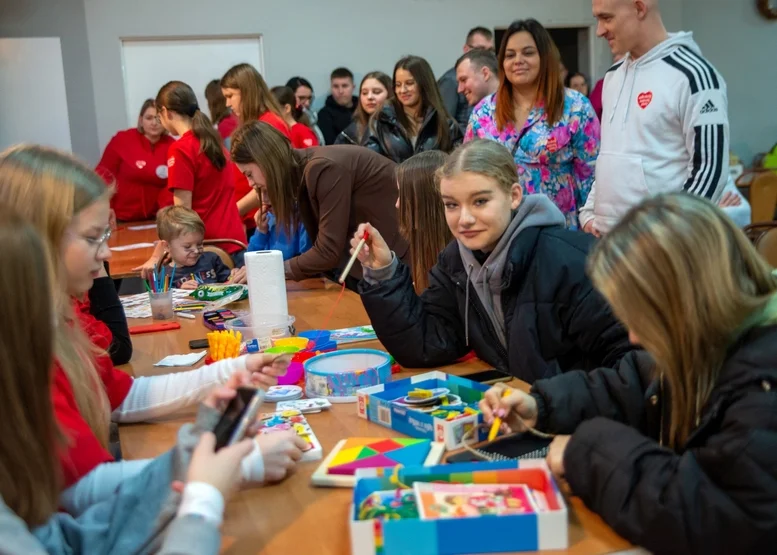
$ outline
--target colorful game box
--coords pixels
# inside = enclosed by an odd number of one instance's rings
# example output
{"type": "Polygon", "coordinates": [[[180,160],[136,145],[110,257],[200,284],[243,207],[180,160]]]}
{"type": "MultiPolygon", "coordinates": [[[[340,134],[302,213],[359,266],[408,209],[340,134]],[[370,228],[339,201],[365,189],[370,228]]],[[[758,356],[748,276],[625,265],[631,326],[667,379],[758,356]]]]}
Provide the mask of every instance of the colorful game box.
{"type": "MultiPolygon", "coordinates": [[[[417,375],[407,379],[360,389],[357,393],[357,407],[359,416],[412,437],[429,439],[443,443],[448,451],[461,447],[462,436],[483,421],[477,406],[490,386],[463,378],[436,371],[417,375]]],[[[487,437],[482,430],[474,434],[474,440],[481,441],[487,437]]]]}
{"type": "Polygon", "coordinates": [[[324,460],[310,479],[315,486],[352,487],[355,482],[355,474],[358,469],[375,468],[392,468],[398,465],[409,466],[431,466],[439,463],[444,452],[444,445],[426,439],[404,438],[369,438],[357,437],[340,441],[324,460]]]}
{"type": "Polygon", "coordinates": [[[315,461],[321,458],[323,453],[321,445],[305,418],[299,410],[286,410],[272,413],[262,413],[259,418],[261,426],[258,432],[260,434],[267,434],[290,430],[294,431],[309,444],[303,455],[301,461],[315,461]]]}
{"type": "Polygon", "coordinates": [[[545,462],[538,459],[489,463],[467,463],[428,467],[408,467],[400,469],[395,477],[392,470],[370,469],[358,470],[350,514],[351,547],[353,555],[454,555],[564,549],[568,547],[568,511],[563,498],[545,462]],[[451,517],[431,514],[431,510],[438,509],[443,505],[455,511],[459,506],[468,505],[464,512],[481,512],[481,514],[461,514],[451,517]],[[419,512],[417,519],[405,506],[411,499],[408,488],[413,488],[419,512]],[[442,494],[443,504],[422,499],[429,492],[442,494]],[[392,489],[399,493],[393,498],[389,493],[392,489]],[[447,487],[453,494],[447,497],[447,487]]]}

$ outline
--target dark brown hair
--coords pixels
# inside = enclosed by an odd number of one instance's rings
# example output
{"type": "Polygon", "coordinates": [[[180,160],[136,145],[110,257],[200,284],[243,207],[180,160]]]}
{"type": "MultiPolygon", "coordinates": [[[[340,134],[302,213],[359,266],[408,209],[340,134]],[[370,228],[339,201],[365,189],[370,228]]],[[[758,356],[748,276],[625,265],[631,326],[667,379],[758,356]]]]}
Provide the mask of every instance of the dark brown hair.
{"type": "Polygon", "coordinates": [[[470,29],[466,37],[467,44],[475,35],[481,35],[489,41],[492,41],[494,37],[493,33],[490,29],[480,26],[470,29]]]}
{"type": "Polygon", "coordinates": [[[384,73],[379,71],[373,71],[365,75],[359,86],[358,92],[359,100],[353,118],[357,125],[357,137],[361,137],[369,122],[370,115],[365,112],[361,104],[361,89],[367,79],[374,79],[381,83],[387,90],[387,100],[394,97],[394,88],[391,77],[384,73]]]}
{"type": "Polygon", "coordinates": [[[507,44],[511,36],[520,32],[527,32],[532,36],[538,51],[540,59],[540,66],[538,78],[538,99],[543,101],[548,124],[552,126],[560,120],[563,114],[565,91],[560,74],[560,54],[548,31],[536,19],[527,19],[513,22],[504,34],[499,50],[498,58],[499,68],[499,86],[496,97],[496,119],[497,127],[500,131],[504,130],[505,126],[514,119],[514,111],[512,95],[512,85],[507,78],[504,69],[504,64],[507,44]]]}
{"type": "Polygon", "coordinates": [[[144,135],[144,133],[141,121],[145,113],[148,109],[152,107],[156,108],[154,99],[149,98],[145,100],[143,104],[139,113],[137,131],[144,135]]]}
{"type": "Polygon", "coordinates": [[[221,87],[239,90],[241,95],[240,108],[241,113],[237,115],[241,123],[245,123],[258,120],[265,112],[270,111],[283,118],[282,111],[275,98],[271,93],[261,74],[251,64],[243,63],[232,67],[225,73],[220,82],[221,87]]]}
{"type": "Polygon", "coordinates": [[[448,155],[440,151],[431,150],[417,154],[401,163],[397,168],[396,173],[399,190],[399,221],[400,231],[410,245],[411,253],[411,272],[415,289],[419,295],[428,287],[428,274],[437,261],[439,254],[452,239],[452,235],[447,223],[439,188],[439,181],[436,174],[448,159],[448,155]]]}
{"type": "MultiPolygon", "coordinates": [[[[421,100],[420,115],[424,116],[430,107],[436,111],[437,117],[437,145],[439,149],[448,152],[454,147],[450,136],[449,123],[450,116],[444,104],[430,64],[423,58],[418,56],[407,56],[400,59],[395,66],[393,74],[393,80],[395,85],[397,70],[402,69],[411,73],[419,89],[421,100]]],[[[395,109],[397,120],[400,126],[409,137],[408,132],[411,128],[410,122],[399,99],[395,96],[389,100],[395,109]]]]}
{"type": "Polygon", "coordinates": [[[296,97],[293,90],[287,86],[277,86],[270,89],[273,95],[283,110],[287,104],[291,109],[291,115],[294,120],[306,126],[311,127],[309,119],[302,109],[297,104],[296,97]]]}
{"type": "Polygon", "coordinates": [[[9,508],[31,528],[43,524],[57,510],[61,483],[56,449],[61,439],[56,423],[51,397],[54,333],[54,321],[51,276],[47,255],[48,250],[33,226],[26,222],[6,204],[0,204],[0,241],[6,261],[14,270],[2,273],[3,290],[14,292],[0,304],[0,321],[5,323],[0,344],[0,421],[5,423],[0,439],[0,495],[9,508]]]}
{"type": "Polygon", "coordinates": [[[205,95],[208,105],[211,120],[213,124],[217,124],[230,115],[230,111],[226,104],[226,102],[221,89],[220,80],[214,79],[209,82],[205,90],[205,95]]]}
{"type": "Polygon", "coordinates": [[[254,163],[261,169],[266,181],[266,192],[272,206],[278,227],[291,237],[298,220],[296,204],[297,189],[301,178],[301,169],[289,140],[275,128],[265,122],[253,121],[242,126],[235,131],[231,139],[231,157],[234,162],[240,164],[254,163]]]}
{"type": "Polygon", "coordinates": [[[156,98],[156,104],[158,108],[162,107],[181,116],[191,118],[192,132],[199,141],[201,150],[207,157],[216,169],[220,172],[226,165],[226,159],[221,138],[206,115],[200,110],[195,93],[188,84],[178,81],[171,81],[164,85],[160,90],[156,98]]]}

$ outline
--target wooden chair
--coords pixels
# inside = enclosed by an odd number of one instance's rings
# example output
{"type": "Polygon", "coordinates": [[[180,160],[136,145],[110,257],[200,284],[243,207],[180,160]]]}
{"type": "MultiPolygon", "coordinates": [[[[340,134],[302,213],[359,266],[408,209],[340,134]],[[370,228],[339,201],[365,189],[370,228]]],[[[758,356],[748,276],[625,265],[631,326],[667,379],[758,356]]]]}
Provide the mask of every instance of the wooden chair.
{"type": "Polygon", "coordinates": [[[744,231],[753,243],[758,251],[767,261],[771,266],[777,268],[777,221],[751,224],[745,227],[744,231]]]}
{"type": "MultiPolygon", "coordinates": [[[[233,239],[208,239],[203,241],[204,248],[204,252],[213,252],[217,254],[228,268],[233,269],[235,266],[231,256],[221,248],[215,245],[227,243],[238,245],[243,249],[247,249],[247,245],[240,241],[233,239]]],[[[171,261],[169,252],[165,252],[161,259],[158,263],[156,269],[158,273],[161,272],[161,268],[171,261]]]]}
{"type": "Polygon", "coordinates": [[[203,242],[205,252],[213,252],[217,254],[228,268],[233,269],[235,265],[230,255],[225,250],[215,245],[226,243],[239,245],[242,249],[246,249],[247,245],[235,239],[210,239],[203,242]]]}
{"type": "Polygon", "coordinates": [[[737,179],[736,184],[740,188],[747,188],[748,192],[747,196],[750,203],[752,212],[751,221],[755,224],[774,221],[775,215],[775,211],[777,208],[777,173],[769,170],[756,170],[745,173],[737,179]]]}

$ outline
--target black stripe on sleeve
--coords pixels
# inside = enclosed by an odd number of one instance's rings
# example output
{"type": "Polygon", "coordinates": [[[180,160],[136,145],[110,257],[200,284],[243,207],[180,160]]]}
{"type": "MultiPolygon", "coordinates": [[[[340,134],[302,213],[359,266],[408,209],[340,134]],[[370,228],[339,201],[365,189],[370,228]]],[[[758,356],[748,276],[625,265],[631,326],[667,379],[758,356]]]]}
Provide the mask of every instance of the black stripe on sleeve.
{"type": "Polygon", "coordinates": [[[717,71],[711,66],[707,60],[691,49],[686,46],[682,46],[681,48],[688,56],[693,58],[705,67],[711,79],[713,89],[720,89],[720,83],[717,77],[717,71]]]}
{"type": "Polygon", "coordinates": [[[694,126],[694,146],[693,165],[691,173],[683,188],[686,192],[711,199],[717,189],[723,170],[724,127],[721,123],[716,125],[694,126]]]}
{"type": "Polygon", "coordinates": [[[663,59],[666,63],[673,67],[681,72],[686,75],[690,85],[691,93],[694,94],[698,93],[699,87],[696,76],[685,64],[681,63],[672,55],[671,55],[664,58],[663,59]]]}

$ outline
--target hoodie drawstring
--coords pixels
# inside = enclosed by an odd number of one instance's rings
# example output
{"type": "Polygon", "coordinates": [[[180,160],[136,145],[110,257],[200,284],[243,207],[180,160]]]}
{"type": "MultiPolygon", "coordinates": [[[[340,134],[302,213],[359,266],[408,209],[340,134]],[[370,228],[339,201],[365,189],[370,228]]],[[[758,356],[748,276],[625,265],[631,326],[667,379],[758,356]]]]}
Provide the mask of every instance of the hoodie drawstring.
{"type": "Polygon", "coordinates": [[[467,269],[467,275],[465,287],[466,291],[465,296],[465,313],[464,317],[465,321],[465,342],[467,347],[469,347],[468,322],[469,305],[470,285],[470,277],[473,267],[471,263],[467,269]]]}
{"type": "MultiPolygon", "coordinates": [[[[637,77],[638,65],[635,63],[633,75],[629,94],[627,98],[627,103],[622,122],[622,128],[625,127],[629,112],[632,104],[631,100],[634,96],[634,91],[637,77]]],[[[625,79],[624,84],[625,86],[625,79]]]]}
{"type": "MultiPolygon", "coordinates": [[[[612,123],[615,114],[619,105],[626,82],[628,75],[628,71],[629,69],[628,64],[625,69],[625,74],[615,103],[610,115],[609,119],[609,123],[612,123]]],[[[627,59],[623,61],[624,64],[628,62],[627,59]]]]}

